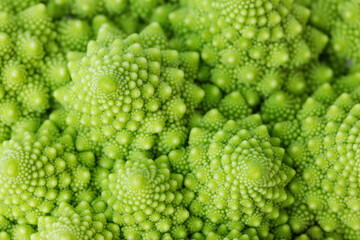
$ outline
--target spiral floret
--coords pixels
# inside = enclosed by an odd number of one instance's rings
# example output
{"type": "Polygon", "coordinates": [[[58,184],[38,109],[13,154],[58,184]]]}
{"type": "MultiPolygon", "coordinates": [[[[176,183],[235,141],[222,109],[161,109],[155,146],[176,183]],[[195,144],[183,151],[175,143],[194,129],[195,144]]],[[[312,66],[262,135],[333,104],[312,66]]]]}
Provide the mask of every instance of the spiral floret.
{"type": "MultiPolygon", "coordinates": [[[[359,132],[358,127],[360,114],[359,95],[360,89],[356,88],[353,92],[341,94],[330,102],[315,98],[307,101],[302,110],[304,114],[300,124],[301,133],[299,137],[289,145],[288,151],[297,170],[297,175],[288,186],[299,202],[293,211],[306,213],[307,222],[315,220],[322,230],[329,233],[341,233],[345,239],[356,239],[360,233],[360,220],[358,191],[359,187],[359,175],[358,144],[359,132]],[[310,106],[316,107],[322,111],[309,111],[310,106]],[[305,210],[297,210],[301,208],[305,210]]],[[[299,216],[295,215],[290,219],[296,231],[305,230],[304,223],[299,221],[299,216]]],[[[332,88],[328,84],[327,88],[332,88]]]]}
{"type": "Polygon", "coordinates": [[[39,216],[50,213],[55,207],[60,200],[66,201],[70,201],[73,193],[86,188],[89,184],[91,175],[89,169],[78,162],[79,153],[75,152],[74,142],[70,134],[61,134],[54,124],[49,121],[45,121],[35,133],[26,131],[22,132],[21,138],[16,138],[3,142],[0,148],[0,163],[1,167],[0,172],[0,201],[3,201],[5,205],[11,209],[10,216],[12,218],[25,223],[36,224],[39,216]]]}
{"type": "Polygon", "coordinates": [[[8,10],[0,7],[0,60],[1,64],[0,73],[0,125],[4,124],[11,129],[16,122],[23,118],[36,116],[40,118],[50,107],[51,97],[50,86],[55,85],[48,80],[49,75],[44,76],[43,71],[51,75],[48,63],[55,61],[59,56],[53,53],[57,51],[54,41],[56,37],[56,31],[54,22],[50,17],[44,4],[36,3],[37,1],[27,1],[23,4],[18,1],[7,1],[8,10]]]}
{"type": "Polygon", "coordinates": [[[130,160],[126,161],[120,160],[115,163],[113,172],[109,175],[107,180],[103,182],[102,198],[106,201],[110,209],[112,221],[120,225],[124,235],[125,239],[159,239],[172,237],[176,239],[186,238],[189,234],[185,223],[189,217],[189,212],[183,203],[186,196],[182,190],[183,178],[181,174],[172,174],[167,156],[162,156],[155,160],[147,159],[130,160]]]}
{"type": "Polygon", "coordinates": [[[338,58],[358,63],[360,60],[360,35],[359,31],[360,25],[360,3],[356,0],[333,1],[319,0],[311,1],[311,8],[312,12],[311,21],[314,25],[322,29],[330,35],[331,39],[330,43],[332,48],[331,54],[334,53],[338,58]]]}
{"type": "MultiPolygon", "coordinates": [[[[184,116],[192,112],[204,96],[204,91],[194,83],[192,78],[184,74],[190,66],[195,69],[199,63],[198,54],[190,52],[180,53],[174,50],[167,50],[166,38],[159,25],[154,23],[147,27],[139,34],[134,34],[125,39],[116,39],[109,46],[101,41],[102,37],[98,35],[98,40],[89,42],[87,54],[84,58],[68,62],[72,81],[64,87],[55,91],[55,97],[63,106],[67,112],[66,123],[80,130],[86,137],[77,139],[77,149],[89,150],[89,146],[101,145],[106,155],[112,158],[118,158],[135,151],[147,151],[153,147],[159,135],[170,139],[174,143],[167,148],[159,151],[168,151],[184,143],[184,131],[180,126],[176,128],[170,126],[173,122],[181,122],[184,116]]],[[[99,35],[107,33],[100,30],[99,35]]]]}
{"type": "Polygon", "coordinates": [[[182,1],[180,9],[170,14],[169,18],[176,35],[172,45],[179,48],[200,51],[202,60],[211,68],[210,81],[226,92],[234,91],[242,86],[250,86],[258,91],[261,96],[266,96],[279,90],[286,86],[288,75],[297,68],[301,68],[309,64],[312,59],[316,59],[328,42],[328,36],[308,24],[308,20],[310,16],[310,10],[303,6],[292,1],[283,0],[277,1],[254,0],[244,1],[230,1],[198,0],[196,1],[182,1]]]}
{"type": "Polygon", "coordinates": [[[103,240],[119,239],[120,230],[118,225],[112,223],[108,223],[106,216],[103,212],[96,212],[94,207],[86,202],[80,202],[77,206],[73,206],[65,202],[61,202],[58,208],[54,210],[51,216],[43,216],[39,218],[38,230],[39,231],[31,235],[31,239],[37,240],[56,239],[66,239],[70,240],[81,239],[105,239],[103,240]]]}
{"type": "Polygon", "coordinates": [[[267,127],[263,125],[259,115],[251,115],[237,122],[224,118],[218,110],[214,109],[205,114],[199,126],[191,130],[189,140],[189,153],[188,160],[190,167],[190,172],[186,177],[184,183],[185,187],[194,193],[195,197],[190,206],[190,212],[195,215],[207,219],[216,224],[227,222],[241,222],[244,226],[259,228],[260,236],[265,238],[270,233],[266,228],[272,218],[272,222],[279,217],[281,208],[292,203],[293,199],[292,195],[284,188],[294,175],[295,171],[283,162],[285,150],[279,146],[279,139],[271,138],[268,132],[267,127]]]}

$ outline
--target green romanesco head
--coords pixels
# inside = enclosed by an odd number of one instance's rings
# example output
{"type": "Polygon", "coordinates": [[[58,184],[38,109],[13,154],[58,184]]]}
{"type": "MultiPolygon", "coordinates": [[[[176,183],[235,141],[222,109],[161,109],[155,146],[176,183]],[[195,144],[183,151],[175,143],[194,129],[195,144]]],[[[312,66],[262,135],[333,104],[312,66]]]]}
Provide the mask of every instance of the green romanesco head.
{"type": "Polygon", "coordinates": [[[263,238],[269,235],[268,225],[270,220],[278,219],[280,215],[280,209],[292,203],[293,199],[292,195],[284,188],[294,175],[295,171],[284,163],[284,149],[279,146],[279,140],[270,137],[267,128],[263,125],[259,115],[252,115],[236,122],[223,117],[218,110],[214,109],[205,114],[198,127],[193,128],[190,133],[188,161],[190,173],[186,175],[184,183],[185,187],[194,193],[195,197],[189,208],[191,214],[207,219],[216,224],[224,223],[231,224],[237,223],[246,226],[258,228],[259,233],[263,238]]]}
{"type": "Polygon", "coordinates": [[[331,53],[334,54],[345,62],[346,59],[358,63],[360,60],[360,35],[359,31],[360,23],[360,3],[356,0],[338,0],[332,1],[320,0],[311,1],[310,7],[312,12],[311,19],[312,24],[330,34],[330,42],[332,50],[331,53]]]}
{"type": "MultiPolygon", "coordinates": [[[[281,89],[286,85],[288,76],[291,72],[308,64],[320,54],[328,41],[328,36],[307,24],[310,14],[310,10],[290,0],[251,0],[231,1],[198,0],[194,1],[182,1],[180,9],[169,15],[175,35],[172,43],[176,47],[199,51],[202,59],[211,69],[210,81],[226,92],[232,91],[242,86],[250,86],[259,92],[261,96],[266,96],[281,89]]],[[[301,91],[305,91],[304,86],[293,86],[294,89],[300,87],[301,91]]]]}
{"type": "Polygon", "coordinates": [[[0,0],[0,240],[121,240],[261,240],[360,240],[360,27],[360,0],[0,0]]]}
{"type": "Polygon", "coordinates": [[[323,86],[310,98],[306,101],[299,113],[300,132],[298,138],[293,140],[288,148],[288,152],[292,159],[294,166],[297,170],[297,174],[289,186],[297,201],[295,205],[291,207],[292,211],[290,223],[295,232],[303,232],[316,221],[323,231],[331,233],[340,233],[346,239],[357,239],[360,235],[360,204],[360,199],[358,195],[359,187],[359,151],[358,147],[360,107],[359,102],[359,88],[353,89],[348,93],[342,89],[342,93],[336,94],[337,86],[346,86],[351,81],[358,81],[359,74],[340,79],[334,86],[327,85],[323,86]],[[328,96],[325,99],[319,96],[328,96]]]}
{"type": "Polygon", "coordinates": [[[359,70],[353,68],[349,74],[338,78],[331,84],[327,83],[319,86],[312,94],[312,95],[302,100],[291,95],[285,92],[276,93],[283,97],[271,97],[263,102],[261,112],[262,110],[262,116],[264,120],[269,120],[272,126],[271,135],[280,138],[282,143],[287,146],[297,139],[297,137],[302,133],[301,124],[307,116],[320,116],[324,115],[327,109],[336,99],[341,93],[351,93],[360,84],[360,77],[359,70]]]}
{"type": "MultiPolygon", "coordinates": [[[[0,6],[0,109],[0,125],[6,128],[14,128],[17,122],[25,118],[39,117],[45,113],[50,107],[51,103],[51,91],[69,81],[70,76],[67,68],[65,58],[59,53],[55,43],[56,33],[55,25],[52,19],[48,15],[46,6],[43,4],[32,5],[19,11],[10,5],[5,9],[0,6]]],[[[7,135],[1,139],[10,139],[7,135]]],[[[1,130],[2,136],[6,130],[1,130]]]]}
{"type": "Polygon", "coordinates": [[[60,201],[71,201],[73,194],[84,189],[88,186],[91,177],[89,169],[84,165],[81,164],[81,154],[75,151],[73,137],[67,133],[60,133],[53,123],[49,121],[45,121],[36,133],[26,131],[22,131],[20,137],[3,142],[0,148],[0,199],[10,211],[6,213],[8,217],[25,223],[36,224],[40,216],[50,213],[60,201]]]}
{"type": "Polygon", "coordinates": [[[81,131],[76,142],[78,149],[87,150],[99,145],[108,157],[115,158],[122,157],[137,151],[149,151],[156,143],[159,151],[165,153],[185,143],[187,129],[185,127],[184,116],[192,112],[202,99],[205,92],[193,82],[198,64],[198,54],[194,52],[186,52],[180,53],[174,50],[167,49],[167,40],[159,25],[155,23],[147,27],[139,34],[134,34],[124,39],[116,39],[108,43],[108,39],[112,37],[112,32],[100,30],[98,40],[89,43],[86,56],[69,62],[69,67],[72,78],[72,82],[55,91],[55,97],[63,106],[65,110],[65,121],[67,125],[73,126],[81,131]]]}
{"type": "MultiPolygon", "coordinates": [[[[15,224],[11,223],[10,225],[11,226],[6,229],[1,229],[0,232],[0,239],[5,240],[29,240],[31,239],[31,235],[35,232],[33,227],[29,225],[25,224],[15,224]]],[[[7,221],[9,221],[0,216],[0,220],[3,221],[3,220],[7,221]]]]}
{"type": "Polygon", "coordinates": [[[185,205],[191,198],[193,194],[182,191],[183,175],[172,173],[167,156],[162,156],[155,160],[147,159],[130,160],[126,161],[120,160],[115,163],[112,173],[103,182],[102,198],[106,201],[110,208],[112,221],[120,225],[122,229],[125,239],[161,239],[165,238],[184,239],[189,235],[186,224],[190,214],[185,205]]]}
{"type": "Polygon", "coordinates": [[[59,43],[60,47],[64,52],[75,51],[85,52],[88,43],[92,38],[93,32],[90,26],[87,21],[85,21],[78,19],[67,19],[65,18],[58,22],[57,30],[58,32],[57,40],[59,43]]]}
{"type": "Polygon", "coordinates": [[[48,240],[46,239],[62,240],[96,239],[113,240],[120,239],[120,229],[118,225],[108,222],[106,216],[103,212],[97,212],[93,206],[86,202],[81,202],[76,206],[63,202],[61,202],[58,208],[55,209],[50,216],[43,216],[39,218],[38,231],[31,236],[31,240],[48,240]]]}

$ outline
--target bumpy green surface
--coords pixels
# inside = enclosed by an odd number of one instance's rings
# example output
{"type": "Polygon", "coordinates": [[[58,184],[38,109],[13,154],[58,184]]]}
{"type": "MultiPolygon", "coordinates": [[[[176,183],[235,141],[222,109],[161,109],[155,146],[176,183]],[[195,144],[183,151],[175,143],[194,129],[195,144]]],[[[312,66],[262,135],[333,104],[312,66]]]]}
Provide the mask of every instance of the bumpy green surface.
{"type": "Polygon", "coordinates": [[[241,119],[249,115],[253,111],[253,107],[259,103],[259,95],[254,91],[250,89],[246,88],[237,90],[227,94],[222,94],[221,90],[216,86],[212,84],[204,84],[200,86],[205,90],[205,96],[200,104],[199,108],[203,111],[207,112],[207,111],[217,107],[220,112],[226,117],[230,119],[241,119]]]}
{"type": "Polygon", "coordinates": [[[318,30],[307,25],[310,14],[310,10],[290,0],[270,0],[228,1],[196,0],[194,1],[181,1],[181,9],[174,12],[169,16],[175,33],[173,43],[176,47],[199,51],[202,59],[210,68],[211,74],[210,81],[226,92],[232,91],[243,86],[251,86],[262,96],[266,96],[289,85],[295,89],[300,87],[304,91],[304,87],[288,82],[289,74],[299,68],[309,63],[312,59],[316,59],[328,41],[327,36],[318,30]]]}
{"type": "Polygon", "coordinates": [[[281,216],[279,209],[294,202],[293,196],[283,188],[294,176],[295,171],[283,163],[284,149],[279,146],[279,141],[270,137],[266,127],[262,123],[259,115],[252,115],[237,122],[224,118],[217,109],[212,109],[199,121],[199,126],[192,129],[190,133],[187,162],[172,162],[175,166],[187,164],[190,173],[185,177],[184,186],[196,196],[189,206],[190,212],[194,215],[207,219],[216,224],[224,223],[233,228],[241,230],[246,226],[254,227],[261,238],[268,238],[270,218],[273,222],[281,216]]]}
{"type": "MultiPolygon", "coordinates": [[[[54,41],[56,37],[56,32],[55,25],[52,20],[48,15],[46,6],[42,4],[33,5],[28,7],[21,10],[13,6],[6,4],[7,8],[0,5],[0,109],[0,124],[1,140],[9,139],[9,132],[6,128],[13,127],[16,122],[24,118],[39,117],[50,107],[51,101],[51,90],[64,84],[69,80],[69,75],[64,57],[56,53],[58,50],[54,41]]],[[[19,7],[21,6],[14,1],[15,6],[19,7]]]]}
{"type": "Polygon", "coordinates": [[[9,226],[2,228],[1,227],[0,235],[0,239],[3,240],[29,240],[31,239],[31,235],[35,232],[33,228],[29,225],[23,224],[13,224],[13,225],[4,218],[0,216],[0,222],[1,220],[2,224],[6,224],[9,226]],[[7,228],[6,230],[4,229],[7,228]]]}
{"type": "Polygon", "coordinates": [[[178,7],[178,0],[44,0],[46,3],[49,10],[49,14],[55,19],[68,18],[79,18],[83,20],[91,22],[92,21],[99,16],[106,16],[125,32],[129,33],[139,32],[143,27],[152,22],[157,22],[167,28],[170,26],[168,15],[178,7]]]}
{"type": "MultiPolygon", "coordinates": [[[[334,86],[326,85],[322,87],[310,98],[304,104],[298,114],[297,118],[299,122],[297,134],[300,136],[293,140],[288,148],[288,153],[292,159],[293,165],[298,172],[288,187],[296,198],[295,204],[291,206],[290,223],[295,233],[302,232],[316,222],[321,228],[324,234],[329,231],[331,236],[338,234],[347,239],[358,239],[360,235],[360,221],[359,206],[360,200],[358,196],[359,187],[358,174],[358,128],[360,109],[358,102],[360,89],[349,88],[347,93],[345,86],[350,86],[360,80],[358,72],[338,80],[334,86]],[[341,88],[341,93],[335,93],[341,88]]],[[[282,129],[279,125],[274,129],[282,129]]]]}
{"type": "Polygon", "coordinates": [[[360,126],[360,0],[0,0],[0,240],[121,240],[223,240],[360,240],[359,130],[360,126]]]}
{"type": "Polygon", "coordinates": [[[119,14],[123,14],[126,12],[128,12],[135,17],[139,17],[143,19],[148,19],[151,15],[152,11],[157,7],[165,2],[164,0],[60,0],[49,0],[48,4],[51,14],[56,17],[65,16],[71,14],[78,16],[82,18],[90,18],[96,15],[105,13],[109,15],[119,14]]]}
{"type": "Polygon", "coordinates": [[[96,150],[99,146],[107,156],[114,159],[134,153],[151,150],[155,146],[158,151],[165,153],[185,143],[187,130],[182,122],[187,114],[191,113],[204,96],[204,91],[193,82],[199,59],[198,53],[192,52],[186,52],[180,53],[174,50],[167,50],[166,37],[158,24],[151,24],[139,34],[134,34],[125,39],[117,39],[110,42],[112,32],[100,29],[98,39],[89,43],[87,53],[83,58],[75,58],[69,62],[69,69],[73,80],[64,87],[55,91],[55,97],[64,107],[65,111],[53,115],[54,120],[65,114],[65,123],[80,130],[76,143],[78,150],[96,150]]]}
{"type": "Polygon", "coordinates": [[[226,228],[224,229],[220,229],[226,233],[220,234],[222,233],[217,233],[211,232],[207,235],[206,239],[209,240],[224,240],[222,239],[231,240],[255,240],[259,239],[259,237],[255,229],[248,229],[242,232],[236,229],[231,230],[229,233],[227,233],[226,228]]]}
{"type": "Polygon", "coordinates": [[[322,0],[311,1],[310,7],[312,11],[311,22],[318,27],[329,33],[331,37],[331,45],[336,55],[343,59],[358,62],[360,61],[360,35],[359,31],[360,25],[360,2],[356,0],[336,0],[332,1],[322,0]]]}
{"type": "Polygon", "coordinates": [[[8,10],[11,9],[12,11],[19,12],[24,10],[35,5],[39,4],[42,1],[40,0],[30,0],[26,1],[18,0],[3,0],[0,4],[1,7],[8,10]]]}
{"type": "Polygon", "coordinates": [[[59,24],[57,28],[58,30],[58,37],[57,39],[61,48],[66,52],[73,51],[80,51],[85,52],[88,43],[91,39],[92,35],[92,31],[91,28],[87,22],[82,20],[76,19],[64,19],[57,24],[59,24]]]}
{"type": "Polygon", "coordinates": [[[145,159],[141,159],[125,161],[117,161],[114,166],[113,172],[109,175],[108,179],[103,182],[103,186],[102,196],[108,204],[110,208],[112,221],[113,221],[121,226],[125,239],[183,239],[188,236],[188,232],[186,222],[190,216],[189,211],[185,208],[185,204],[189,202],[193,196],[190,192],[182,192],[183,176],[179,174],[172,174],[166,155],[155,160],[145,159]]]}
{"type": "Polygon", "coordinates": [[[31,240],[62,239],[70,240],[85,239],[102,239],[106,240],[115,239],[120,239],[119,236],[120,230],[118,225],[112,223],[108,223],[106,216],[103,212],[97,212],[93,206],[86,202],[81,202],[75,207],[67,203],[63,202],[53,212],[51,216],[44,216],[39,218],[38,232],[31,235],[31,240]]]}
{"type": "Polygon", "coordinates": [[[37,224],[39,216],[47,214],[51,212],[59,201],[70,201],[75,193],[87,187],[91,177],[89,169],[81,163],[81,153],[75,152],[73,137],[67,133],[60,133],[53,123],[49,121],[45,121],[40,127],[37,133],[23,131],[21,135],[21,139],[14,139],[3,142],[0,148],[0,202],[2,202],[0,213],[11,219],[24,223],[37,224]]]}

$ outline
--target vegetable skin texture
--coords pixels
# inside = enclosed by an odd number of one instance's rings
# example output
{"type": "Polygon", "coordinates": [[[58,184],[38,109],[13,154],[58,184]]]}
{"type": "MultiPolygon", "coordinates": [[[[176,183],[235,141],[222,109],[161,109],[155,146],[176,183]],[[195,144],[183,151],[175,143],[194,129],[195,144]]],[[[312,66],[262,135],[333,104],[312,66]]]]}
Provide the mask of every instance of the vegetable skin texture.
{"type": "Polygon", "coordinates": [[[80,239],[102,239],[106,240],[115,239],[120,239],[119,237],[120,228],[115,224],[107,222],[106,216],[103,212],[95,211],[96,208],[84,201],[75,206],[75,207],[65,202],[61,202],[58,208],[53,211],[51,216],[44,216],[39,218],[38,232],[32,235],[31,239],[35,240],[56,239],[67,239],[71,240],[80,239]]]}
{"type": "Polygon", "coordinates": [[[72,200],[73,195],[87,187],[90,181],[91,175],[89,169],[81,163],[81,153],[75,151],[73,136],[68,133],[60,133],[56,126],[50,121],[45,121],[35,133],[23,131],[21,135],[21,139],[13,139],[3,142],[0,148],[1,169],[0,172],[0,188],[1,192],[0,199],[10,211],[6,217],[23,223],[36,224],[40,216],[48,214],[55,208],[56,204],[62,201],[67,202],[72,200]]]}
{"type": "Polygon", "coordinates": [[[260,238],[266,238],[269,234],[269,224],[282,215],[279,210],[284,207],[291,204],[294,200],[291,194],[284,188],[294,175],[295,171],[283,162],[285,150],[280,147],[278,139],[271,138],[259,115],[251,115],[237,121],[225,119],[216,108],[206,113],[200,121],[199,126],[192,129],[189,138],[188,156],[189,172],[185,177],[184,184],[187,189],[195,194],[195,198],[190,204],[189,209],[192,214],[209,220],[216,225],[220,223],[230,226],[237,224],[255,229],[260,238]]]}
{"type": "Polygon", "coordinates": [[[115,23],[117,27],[128,34],[138,32],[152,22],[157,22],[167,29],[171,26],[168,17],[171,12],[178,8],[178,0],[47,0],[46,3],[48,9],[49,15],[55,19],[62,19],[71,18],[84,20],[90,22],[100,16],[106,16],[110,21],[115,23]]]}
{"type": "Polygon", "coordinates": [[[153,239],[170,238],[179,239],[186,238],[188,234],[186,223],[190,215],[185,206],[191,199],[192,195],[182,190],[183,185],[183,175],[171,173],[169,162],[167,156],[162,156],[155,160],[147,159],[128,160],[128,161],[119,160],[115,162],[113,171],[103,183],[102,198],[108,203],[110,216],[113,222],[120,225],[125,239],[153,239]]]}
{"type": "Polygon", "coordinates": [[[308,24],[310,10],[303,6],[292,1],[225,1],[198,0],[194,1],[181,1],[181,8],[170,14],[169,16],[175,36],[172,45],[179,48],[200,51],[202,60],[210,67],[211,74],[210,81],[226,92],[232,91],[245,86],[250,86],[258,91],[262,97],[282,89],[287,81],[283,81],[291,72],[308,64],[312,59],[316,59],[323,50],[328,41],[328,37],[318,30],[308,24]]]}
{"type": "Polygon", "coordinates": [[[193,82],[197,69],[199,58],[198,54],[194,52],[179,52],[167,49],[167,40],[159,24],[153,23],[138,34],[131,35],[125,39],[118,38],[112,39],[112,33],[105,24],[99,31],[98,40],[90,42],[85,56],[81,55],[70,60],[68,65],[72,79],[70,83],[54,92],[54,96],[64,107],[65,120],[64,124],[75,127],[79,132],[76,142],[77,149],[95,151],[100,148],[111,159],[116,159],[134,154],[135,158],[139,152],[146,154],[155,148],[161,153],[167,153],[185,143],[187,130],[185,126],[185,117],[192,112],[202,99],[205,92],[193,82]]]}
{"type": "Polygon", "coordinates": [[[215,240],[291,240],[354,240],[360,238],[358,128],[360,85],[358,0],[69,0],[0,0],[0,240],[84,239],[215,240]]]}
{"type": "Polygon", "coordinates": [[[352,61],[358,63],[360,60],[360,40],[359,36],[360,18],[359,19],[360,11],[360,3],[355,0],[335,1],[318,0],[314,1],[311,1],[310,7],[312,11],[311,20],[312,24],[326,32],[332,37],[330,42],[332,50],[331,52],[341,59],[352,61]]]}
{"type": "Polygon", "coordinates": [[[291,212],[289,221],[295,233],[302,232],[315,223],[317,223],[325,235],[332,236],[340,235],[347,239],[357,239],[360,233],[358,206],[359,200],[357,194],[359,188],[357,169],[358,162],[357,155],[357,124],[359,116],[359,88],[353,88],[347,93],[343,90],[336,95],[337,86],[347,86],[359,81],[359,73],[354,73],[337,80],[334,86],[326,85],[322,87],[310,98],[304,104],[297,117],[301,131],[296,139],[292,141],[287,151],[293,162],[293,167],[297,170],[297,174],[289,185],[290,191],[294,194],[296,201],[294,205],[290,206],[291,212]],[[328,98],[322,98],[318,96],[328,96],[328,98]]]}
{"type": "MultiPolygon", "coordinates": [[[[45,112],[49,109],[52,103],[51,91],[70,80],[70,76],[68,72],[64,56],[57,52],[58,49],[55,42],[56,36],[55,24],[48,14],[46,6],[42,4],[33,5],[19,11],[10,4],[6,4],[7,8],[0,7],[0,57],[1,61],[0,74],[0,120],[2,128],[9,129],[15,128],[16,123],[25,118],[32,118],[36,117],[40,121],[45,112]]],[[[3,140],[9,139],[11,133],[5,133],[1,135],[3,140]]],[[[7,132],[7,130],[3,130],[0,132],[7,132]]]]}

